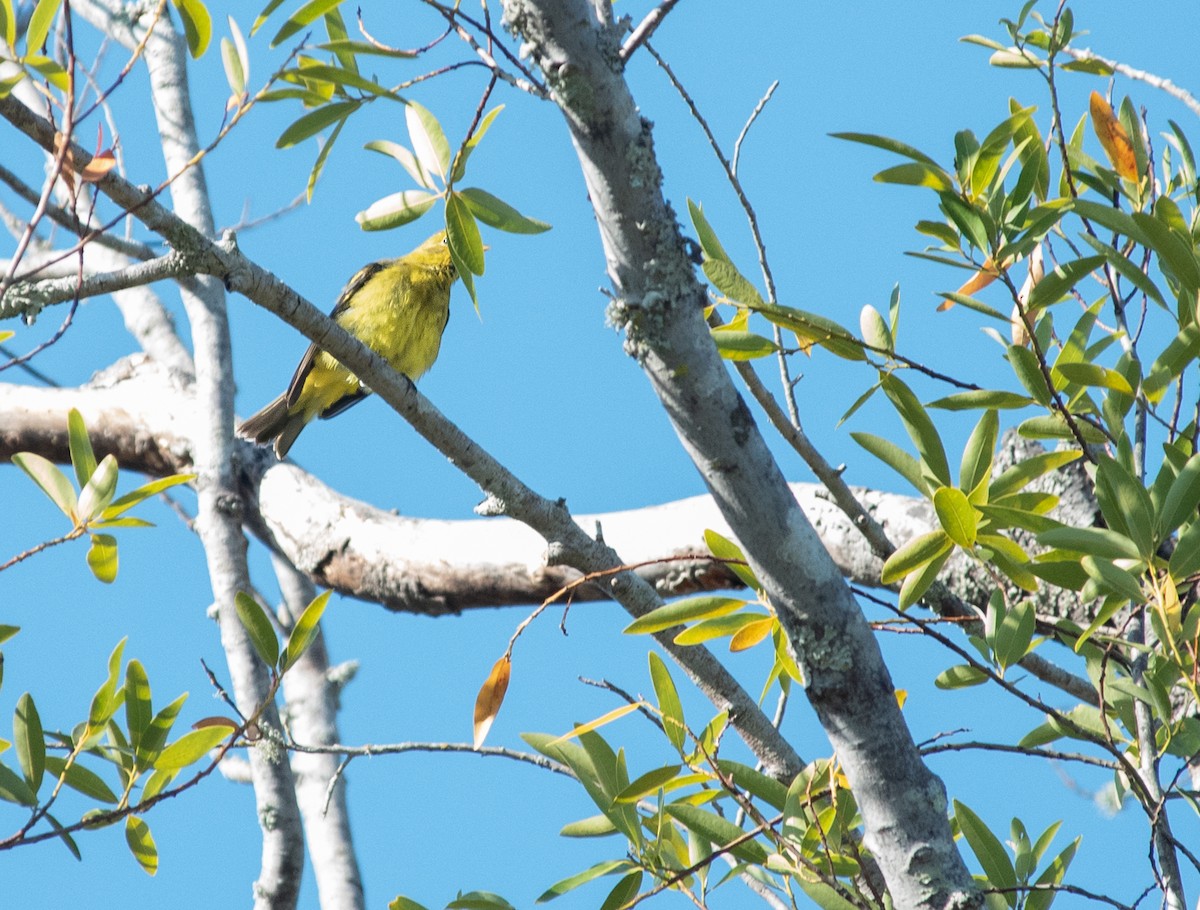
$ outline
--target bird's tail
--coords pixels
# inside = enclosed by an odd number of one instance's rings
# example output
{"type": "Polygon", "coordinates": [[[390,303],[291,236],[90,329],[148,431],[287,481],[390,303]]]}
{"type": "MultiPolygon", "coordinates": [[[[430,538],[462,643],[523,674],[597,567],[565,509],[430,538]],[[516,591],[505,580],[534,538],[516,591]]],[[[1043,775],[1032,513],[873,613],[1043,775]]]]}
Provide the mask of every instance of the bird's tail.
{"type": "Polygon", "coordinates": [[[282,461],[307,422],[305,412],[290,413],[285,395],[280,395],[259,411],[241,423],[237,428],[237,434],[258,444],[265,445],[273,440],[276,454],[282,461]]]}

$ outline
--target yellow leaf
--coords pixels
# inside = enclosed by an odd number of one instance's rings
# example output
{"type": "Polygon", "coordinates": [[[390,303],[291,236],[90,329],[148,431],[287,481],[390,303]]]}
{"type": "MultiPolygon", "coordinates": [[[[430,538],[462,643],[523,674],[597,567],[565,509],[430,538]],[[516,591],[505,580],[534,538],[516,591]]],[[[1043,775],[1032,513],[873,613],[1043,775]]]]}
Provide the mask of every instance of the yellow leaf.
{"type": "Polygon", "coordinates": [[[511,658],[506,654],[495,663],[487,679],[478,693],[474,711],[474,730],[473,746],[477,749],[481,746],[501,706],[509,683],[511,672],[511,658]]]}
{"type": "Polygon", "coordinates": [[[1115,170],[1121,177],[1134,181],[1138,181],[1136,158],[1129,135],[1109,104],[1098,92],[1092,90],[1089,101],[1090,113],[1094,129],[1109,161],[1115,170]]]}
{"type": "Polygon", "coordinates": [[[590,722],[576,726],[571,732],[564,734],[546,745],[553,746],[599,728],[620,718],[643,706],[641,702],[634,702],[612,710],[590,722]]]}
{"type": "Polygon", "coordinates": [[[729,647],[730,652],[740,652],[753,647],[763,640],[773,631],[776,621],[773,616],[748,623],[739,630],[731,639],[729,647]]]}
{"type": "Polygon", "coordinates": [[[96,183],[115,167],[116,161],[113,152],[108,149],[95,155],[80,171],[80,179],[86,183],[96,183]]]}
{"type": "Polygon", "coordinates": [[[908,696],[908,691],[904,689],[895,689],[894,693],[898,706],[903,709],[908,696]]]}

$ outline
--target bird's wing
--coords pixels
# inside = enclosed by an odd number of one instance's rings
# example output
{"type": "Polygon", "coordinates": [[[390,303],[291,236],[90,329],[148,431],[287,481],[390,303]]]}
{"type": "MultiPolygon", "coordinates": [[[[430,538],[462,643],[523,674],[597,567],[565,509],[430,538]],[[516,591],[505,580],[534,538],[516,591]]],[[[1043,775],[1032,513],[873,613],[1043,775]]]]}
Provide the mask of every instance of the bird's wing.
{"type": "MultiPolygon", "coordinates": [[[[348,308],[350,301],[365,285],[369,280],[386,266],[384,262],[372,262],[361,268],[350,280],[339,295],[329,316],[335,319],[348,308]]],[[[285,399],[289,408],[294,406],[299,399],[306,378],[314,365],[315,359],[320,350],[315,344],[311,344],[303,356],[292,378],[285,395],[285,399]]]]}

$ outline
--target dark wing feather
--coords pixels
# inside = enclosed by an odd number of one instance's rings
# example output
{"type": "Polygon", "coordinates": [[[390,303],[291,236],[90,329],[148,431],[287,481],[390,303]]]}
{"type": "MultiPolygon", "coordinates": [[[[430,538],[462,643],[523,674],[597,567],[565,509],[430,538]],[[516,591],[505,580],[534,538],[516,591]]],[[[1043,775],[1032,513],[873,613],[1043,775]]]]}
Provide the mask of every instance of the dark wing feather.
{"type": "Polygon", "coordinates": [[[339,399],[318,416],[321,419],[328,419],[336,416],[340,414],[369,395],[370,393],[361,388],[358,391],[350,395],[346,395],[339,399]]]}
{"type": "MultiPolygon", "coordinates": [[[[380,271],[386,266],[384,262],[372,262],[361,268],[350,280],[339,295],[329,315],[335,320],[349,305],[350,300],[380,271]]],[[[296,404],[303,388],[304,381],[314,365],[315,359],[320,350],[315,344],[311,344],[303,356],[285,393],[285,399],[289,408],[296,404]]],[[[356,398],[346,404],[336,403],[321,416],[330,417],[354,403],[356,398]]]]}

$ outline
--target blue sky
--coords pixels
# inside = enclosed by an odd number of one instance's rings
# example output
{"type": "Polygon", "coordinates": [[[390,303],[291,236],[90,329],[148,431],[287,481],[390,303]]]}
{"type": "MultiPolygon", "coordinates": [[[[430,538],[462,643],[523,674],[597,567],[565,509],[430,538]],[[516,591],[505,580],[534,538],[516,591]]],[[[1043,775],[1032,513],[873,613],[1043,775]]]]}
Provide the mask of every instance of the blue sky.
{"type": "MultiPolygon", "coordinates": [[[[903,295],[902,349],[942,369],[1003,381],[999,351],[963,308],[937,315],[935,291],[955,288],[963,277],[902,254],[923,244],[911,225],[935,212],[928,194],[872,183],[872,174],[895,162],[884,153],[828,138],[833,131],[894,135],[949,163],[956,129],[985,133],[1007,114],[1008,97],[1039,106],[1039,126],[1048,128],[1040,80],[1031,74],[990,69],[984,51],[957,41],[972,31],[999,37],[998,17],[1016,15],[1018,4],[716,4],[683,0],[654,38],[728,149],[769,83],[781,83],[742,150],[742,176],[760,217],[782,302],[854,325],[864,303],[884,309],[896,281],[903,295]]],[[[456,290],[441,358],[420,387],[446,414],[538,491],[582,512],[635,508],[704,492],[636,366],[604,319],[604,264],[587,197],[560,116],[551,105],[502,89],[494,99],[508,105],[472,161],[471,180],[555,229],[535,238],[486,233],[491,246],[477,319],[462,288],[456,290]]],[[[56,548],[0,577],[0,621],[24,628],[6,647],[0,716],[32,689],[48,728],[81,718],[118,638],[147,666],[157,705],[190,690],[184,721],[216,712],[199,660],[222,667],[200,546],[168,509],[152,503],[143,512],[159,529],[121,533],[121,574],[115,586],[101,587],[86,570],[83,545],[56,548]]],[[[370,905],[379,907],[400,891],[436,908],[462,888],[494,890],[525,907],[553,881],[615,853],[613,842],[564,842],[557,828],[592,812],[580,790],[531,768],[472,756],[407,755],[356,761],[349,769],[351,812],[370,905]]],[[[136,868],[118,829],[82,836],[82,865],[55,843],[0,854],[0,901],[29,907],[240,905],[258,869],[258,848],[251,792],[244,786],[214,780],[150,814],[162,864],[153,881],[136,868]]],[[[468,740],[474,693],[525,611],[510,608],[430,621],[335,597],[324,622],[334,661],[360,660],[359,676],[343,695],[343,741],[468,740]]],[[[399,166],[361,148],[372,138],[406,142],[401,107],[380,101],[343,134],[311,203],[239,237],[243,250],[323,306],[363,262],[404,253],[434,229],[431,222],[364,236],[352,217],[376,198],[409,186],[399,166]]],[[[971,755],[934,758],[932,768],[1002,835],[1015,811],[1033,832],[1064,818],[1057,846],[1085,834],[1070,880],[1132,901],[1142,886],[1146,841],[1135,809],[1108,820],[1075,787],[1096,790],[1103,779],[1024,760],[971,755]]],[[[519,645],[511,690],[488,741],[519,748],[521,731],[560,732],[615,705],[576,677],[606,678],[633,692],[649,690],[644,641],[619,635],[626,615],[611,604],[573,608],[563,638],[556,614],[543,619],[519,645]]],[[[469,519],[482,494],[380,402],[370,401],[303,434],[291,457],[346,494],[413,516],[469,519]]],[[[645,52],[628,69],[635,97],[652,122],[669,198],[683,218],[688,197],[701,202],[725,245],[750,275],[753,255],[742,215],[687,110],[645,52]]],[[[297,110],[261,106],[204,164],[221,226],[277,210],[302,191],[316,145],[276,152],[272,143],[297,110]]],[[[953,657],[912,637],[883,636],[883,643],[917,740],[966,726],[980,738],[1015,739],[1042,719],[979,691],[939,693],[928,682],[953,657]]],[[[850,482],[908,492],[849,439],[849,428],[900,436],[887,410],[871,406],[840,430],[836,421],[872,378],[819,353],[803,365],[798,393],[806,428],[832,463],[845,463],[850,482]]],[[[1139,3],[1141,29],[1130,28],[1128,4],[1090,1],[1075,11],[1093,49],[1200,90],[1192,29],[1178,28],[1181,3],[1139,3]]],[[[242,298],[230,299],[240,415],[251,413],[283,389],[307,341],[242,298]]],[[[86,302],[66,338],[37,361],[40,369],[69,386],[132,348],[109,300],[86,302]]],[[[62,532],[56,512],[14,468],[3,467],[0,558],[62,532]]],[[[163,175],[155,138],[140,120],[140,75],[114,100],[131,180],[155,184],[163,175]]],[[[457,140],[469,122],[483,77],[471,68],[412,90],[457,140]]],[[[433,18],[409,3],[388,22],[389,3],[363,10],[377,35],[402,46],[420,44],[436,31],[433,18]]],[[[219,60],[212,51],[192,72],[202,142],[217,129],[226,96],[219,60]]],[[[1195,136],[1195,118],[1160,92],[1122,81],[1117,90],[1148,106],[1155,131],[1173,117],[1195,136]]],[[[630,745],[630,768],[646,770],[666,758],[659,743],[630,718],[610,732],[630,745]]],[[[829,750],[812,713],[796,700],[786,730],[809,759],[829,750]]],[[[1076,75],[1063,80],[1063,106],[1073,120],[1101,80],[1076,75]]],[[[250,42],[254,85],[282,59],[260,37],[250,42]]],[[[733,656],[732,668],[756,692],[766,668],[759,654],[733,656]]],[[[50,311],[10,343],[22,351],[51,333],[60,313],[50,311]]],[[[604,893],[597,887],[560,899],[562,907],[597,907],[604,893]]],[[[252,546],[253,567],[264,592],[275,593],[266,555],[252,546]]],[[[735,889],[715,895],[713,907],[751,906],[754,899],[735,889]]],[[[212,3],[219,35],[229,9],[248,27],[241,4],[212,3]]],[[[810,481],[806,468],[779,446],[785,474],[810,481]]],[[[617,11],[639,19],[651,4],[621,2],[617,11]]],[[[0,834],[21,824],[15,812],[3,809],[0,834]]],[[[702,717],[708,706],[691,698],[688,716],[702,717]]],[[[317,906],[309,879],[300,906],[317,906]]],[[[13,133],[0,125],[6,163],[13,133]]]]}

